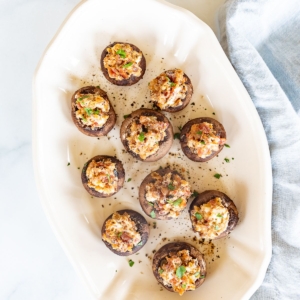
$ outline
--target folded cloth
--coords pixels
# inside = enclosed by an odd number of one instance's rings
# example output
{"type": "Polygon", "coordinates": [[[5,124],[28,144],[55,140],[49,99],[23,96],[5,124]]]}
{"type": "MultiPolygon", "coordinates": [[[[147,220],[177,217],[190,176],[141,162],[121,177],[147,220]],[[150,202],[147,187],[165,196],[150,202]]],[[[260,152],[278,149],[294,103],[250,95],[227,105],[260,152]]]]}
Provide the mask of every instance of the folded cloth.
{"type": "Polygon", "coordinates": [[[221,8],[219,14],[220,36],[220,42],[232,64],[251,97],[261,118],[268,140],[272,160],[273,180],[272,233],[273,248],[272,253],[272,258],[263,283],[251,299],[277,299],[300,300],[300,294],[300,135],[300,0],[228,0],[221,8]]]}

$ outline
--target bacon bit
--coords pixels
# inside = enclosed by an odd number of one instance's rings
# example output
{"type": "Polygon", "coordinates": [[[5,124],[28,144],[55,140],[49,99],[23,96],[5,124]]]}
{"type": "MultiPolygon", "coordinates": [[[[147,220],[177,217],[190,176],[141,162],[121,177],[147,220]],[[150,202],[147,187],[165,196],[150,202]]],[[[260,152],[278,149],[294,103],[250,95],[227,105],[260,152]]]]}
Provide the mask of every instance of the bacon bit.
{"type": "Polygon", "coordinates": [[[209,133],[210,132],[210,128],[205,124],[204,123],[200,123],[199,125],[199,129],[203,132],[205,133],[209,133]]]}

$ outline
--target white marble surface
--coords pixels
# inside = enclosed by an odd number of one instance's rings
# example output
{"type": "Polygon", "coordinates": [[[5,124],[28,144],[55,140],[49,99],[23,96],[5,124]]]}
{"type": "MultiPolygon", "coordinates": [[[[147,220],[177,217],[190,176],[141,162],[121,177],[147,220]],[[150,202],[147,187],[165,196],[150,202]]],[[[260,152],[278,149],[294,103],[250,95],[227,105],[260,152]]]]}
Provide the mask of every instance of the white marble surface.
{"type": "MultiPolygon", "coordinates": [[[[31,145],[32,135],[31,121],[32,113],[31,109],[32,94],[31,87],[34,70],[45,48],[68,14],[80,1],[76,0],[54,0],[50,1],[32,0],[0,0],[0,64],[1,68],[0,77],[0,88],[2,96],[0,100],[0,123],[2,128],[0,146],[0,160],[1,176],[0,193],[1,197],[0,206],[0,299],[21,300],[65,300],[90,299],[88,293],[76,274],[51,230],[40,204],[34,180],[31,145]]],[[[184,7],[192,11],[216,31],[215,16],[218,8],[225,0],[170,0],[170,2],[184,7]]]]}

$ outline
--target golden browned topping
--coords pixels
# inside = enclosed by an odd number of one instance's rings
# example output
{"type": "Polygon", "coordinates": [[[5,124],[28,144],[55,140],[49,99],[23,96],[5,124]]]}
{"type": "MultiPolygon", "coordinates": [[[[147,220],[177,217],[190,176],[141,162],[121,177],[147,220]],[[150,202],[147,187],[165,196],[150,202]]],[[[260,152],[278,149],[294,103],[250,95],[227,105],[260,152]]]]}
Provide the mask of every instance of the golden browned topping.
{"type": "Polygon", "coordinates": [[[137,232],[137,228],[135,222],[131,220],[130,215],[125,212],[122,215],[117,212],[112,215],[112,218],[108,219],[105,224],[105,230],[102,236],[103,240],[109,243],[112,247],[114,249],[120,252],[128,252],[132,251],[133,247],[137,245],[137,244],[141,242],[141,235],[137,232]]]}
{"type": "Polygon", "coordinates": [[[93,189],[101,193],[108,194],[115,193],[117,190],[118,176],[117,178],[116,164],[109,159],[105,159],[98,161],[92,160],[89,164],[86,171],[86,175],[88,179],[88,186],[93,189]]]}
{"type": "Polygon", "coordinates": [[[145,159],[158,151],[160,146],[159,143],[163,141],[166,135],[166,130],[170,124],[157,120],[156,116],[140,116],[135,118],[134,118],[132,122],[126,132],[126,139],[128,142],[128,146],[130,150],[139,155],[143,159],[145,159]]]}
{"type": "Polygon", "coordinates": [[[196,154],[201,158],[205,158],[209,156],[214,152],[219,150],[219,146],[225,144],[226,140],[225,138],[221,138],[217,136],[212,124],[207,122],[192,125],[190,131],[186,134],[188,142],[187,144],[191,151],[196,154]]]}
{"type": "Polygon", "coordinates": [[[167,215],[173,218],[177,218],[183,209],[186,207],[188,199],[191,195],[191,188],[188,182],[184,180],[178,175],[170,172],[162,176],[155,172],[151,174],[155,181],[146,185],[146,200],[153,205],[155,209],[159,215],[167,215]]]}
{"type": "Polygon", "coordinates": [[[76,103],[76,118],[83,124],[92,128],[92,129],[97,128],[101,128],[105,124],[109,117],[110,104],[108,100],[96,94],[84,94],[78,93],[75,95],[76,103]]]}
{"type": "Polygon", "coordinates": [[[227,208],[222,204],[221,198],[217,197],[198,207],[199,206],[195,206],[191,212],[191,218],[195,231],[199,232],[201,237],[207,239],[213,239],[217,237],[226,230],[228,225],[229,219],[229,212],[227,208]]]}
{"type": "Polygon", "coordinates": [[[166,261],[160,267],[158,271],[159,275],[163,279],[163,283],[165,286],[172,287],[174,291],[182,295],[185,291],[194,290],[196,287],[195,282],[199,279],[204,277],[201,274],[201,270],[197,260],[190,256],[189,250],[182,250],[175,253],[170,253],[170,255],[166,257],[166,261]]]}
{"type": "Polygon", "coordinates": [[[140,68],[139,64],[142,58],[142,53],[136,51],[128,44],[115,44],[114,46],[106,49],[108,53],[107,54],[104,59],[104,67],[108,70],[108,74],[110,78],[114,78],[118,80],[128,79],[132,74],[137,77],[141,76],[142,69],[140,68]]]}
{"type": "Polygon", "coordinates": [[[168,107],[177,107],[182,105],[182,100],[185,99],[187,91],[186,78],[183,71],[179,69],[173,69],[175,70],[170,70],[162,73],[154,79],[149,83],[149,87],[152,101],[153,99],[160,108],[160,109],[164,109],[168,107]]]}

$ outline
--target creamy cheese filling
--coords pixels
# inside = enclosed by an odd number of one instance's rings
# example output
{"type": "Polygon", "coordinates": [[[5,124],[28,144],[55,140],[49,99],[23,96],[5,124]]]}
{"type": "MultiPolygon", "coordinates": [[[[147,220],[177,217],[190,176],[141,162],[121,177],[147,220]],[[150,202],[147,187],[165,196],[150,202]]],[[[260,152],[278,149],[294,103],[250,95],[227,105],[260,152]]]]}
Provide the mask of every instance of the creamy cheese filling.
{"type": "Polygon", "coordinates": [[[209,156],[214,152],[218,151],[220,145],[224,145],[226,141],[226,138],[221,138],[217,136],[212,124],[207,122],[192,125],[190,131],[186,134],[187,140],[187,145],[193,153],[197,154],[200,158],[205,158],[209,156]]]}
{"type": "Polygon", "coordinates": [[[76,118],[83,124],[92,128],[93,129],[97,128],[101,128],[107,121],[109,117],[110,104],[108,100],[96,94],[84,94],[78,93],[75,95],[76,103],[76,118]]]}
{"type": "Polygon", "coordinates": [[[114,250],[121,252],[128,252],[132,251],[133,247],[141,242],[141,235],[138,233],[137,228],[135,223],[126,212],[121,215],[117,212],[112,215],[112,218],[108,219],[105,224],[105,230],[102,236],[103,240],[107,242],[111,245],[114,250]]]}
{"type": "Polygon", "coordinates": [[[130,150],[139,155],[143,160],[150,156],[156,153],[159,149],[160,145],[159,143],[165,139],[166,135],[166,130],[170,124],[164,122],[158,121],[155,116],[141,116],[134,118],[130,125],[126,131],[126,139],[128,142],[128,146],[130,150]]]}
{"type": "Polygon", "coordinates": [[[185,99],[187,91],[186,78],[183,71],[178,69],[170,70],[162,73],[157,77],[150,82],[148,86],[150,90],[151,98],[156,104],[160,109],[164,109],[168,107],[177,107],[182,105],[182,100],[185,99]]]}
{"type": "Polygon", "coordinates": [[[109,77],[118,80],[128,79],[132,75],[137,77],[141,76],[142,69],[139,65],[142,59],[142,53],[136,51],[128,44],[115,44],[113,47],[107,48],[107,54],[104,59],[104,66],[108,71],[109,77]]]}
{"type": "Polygon", "coordinates": [[[146,193],[145,197],[148,202],[152,203],[154,208],[159,215],[168,215],[173,218],[177,218],[181,212],[186,207],[188,199],[191,195],[191,188],[188,182],[184,180],[179,176],[170,172],[161,177],[157,172],[153,172],[151,177],[156,180],[152,183],[148,183],[146,186],[146,193]]]}
{"type": "Polygon", "coordinates": [[[230,215],[228,209],[222,204],[222,200],[218,197],[217,197],[198,207],[199,206],[195,206],[191,212],[191,218],[193,225],[194,230],[198,232],[202,238],[209,239],[213,239],[217,237],[227,229],[228,224],[230,215]]]}
{"type": "Polygon", "coordinates": [[[195,290],[196,287],[195,282],[200,278],[204,278],[201,274],[201,270],[197,260],[190,256],[189,250],[183,250],[173,253],[166,257],[166,261],[161,265],[158,271],[159,275],[163,280],[163,285],[174,288],[172,289],[181,295],[186,291],[191,290],[195,290]]]}
{"type": "Polygon", "coordinates": [[[109,159],[104,159],[99,161],[92,160],[89,164],[86,171],[86,175],[88,179],[88,186],[93,189],[97,191],[106,194],[116,193],[117,189],[118,179],[117,175],[116,164],[109,159]]]}

